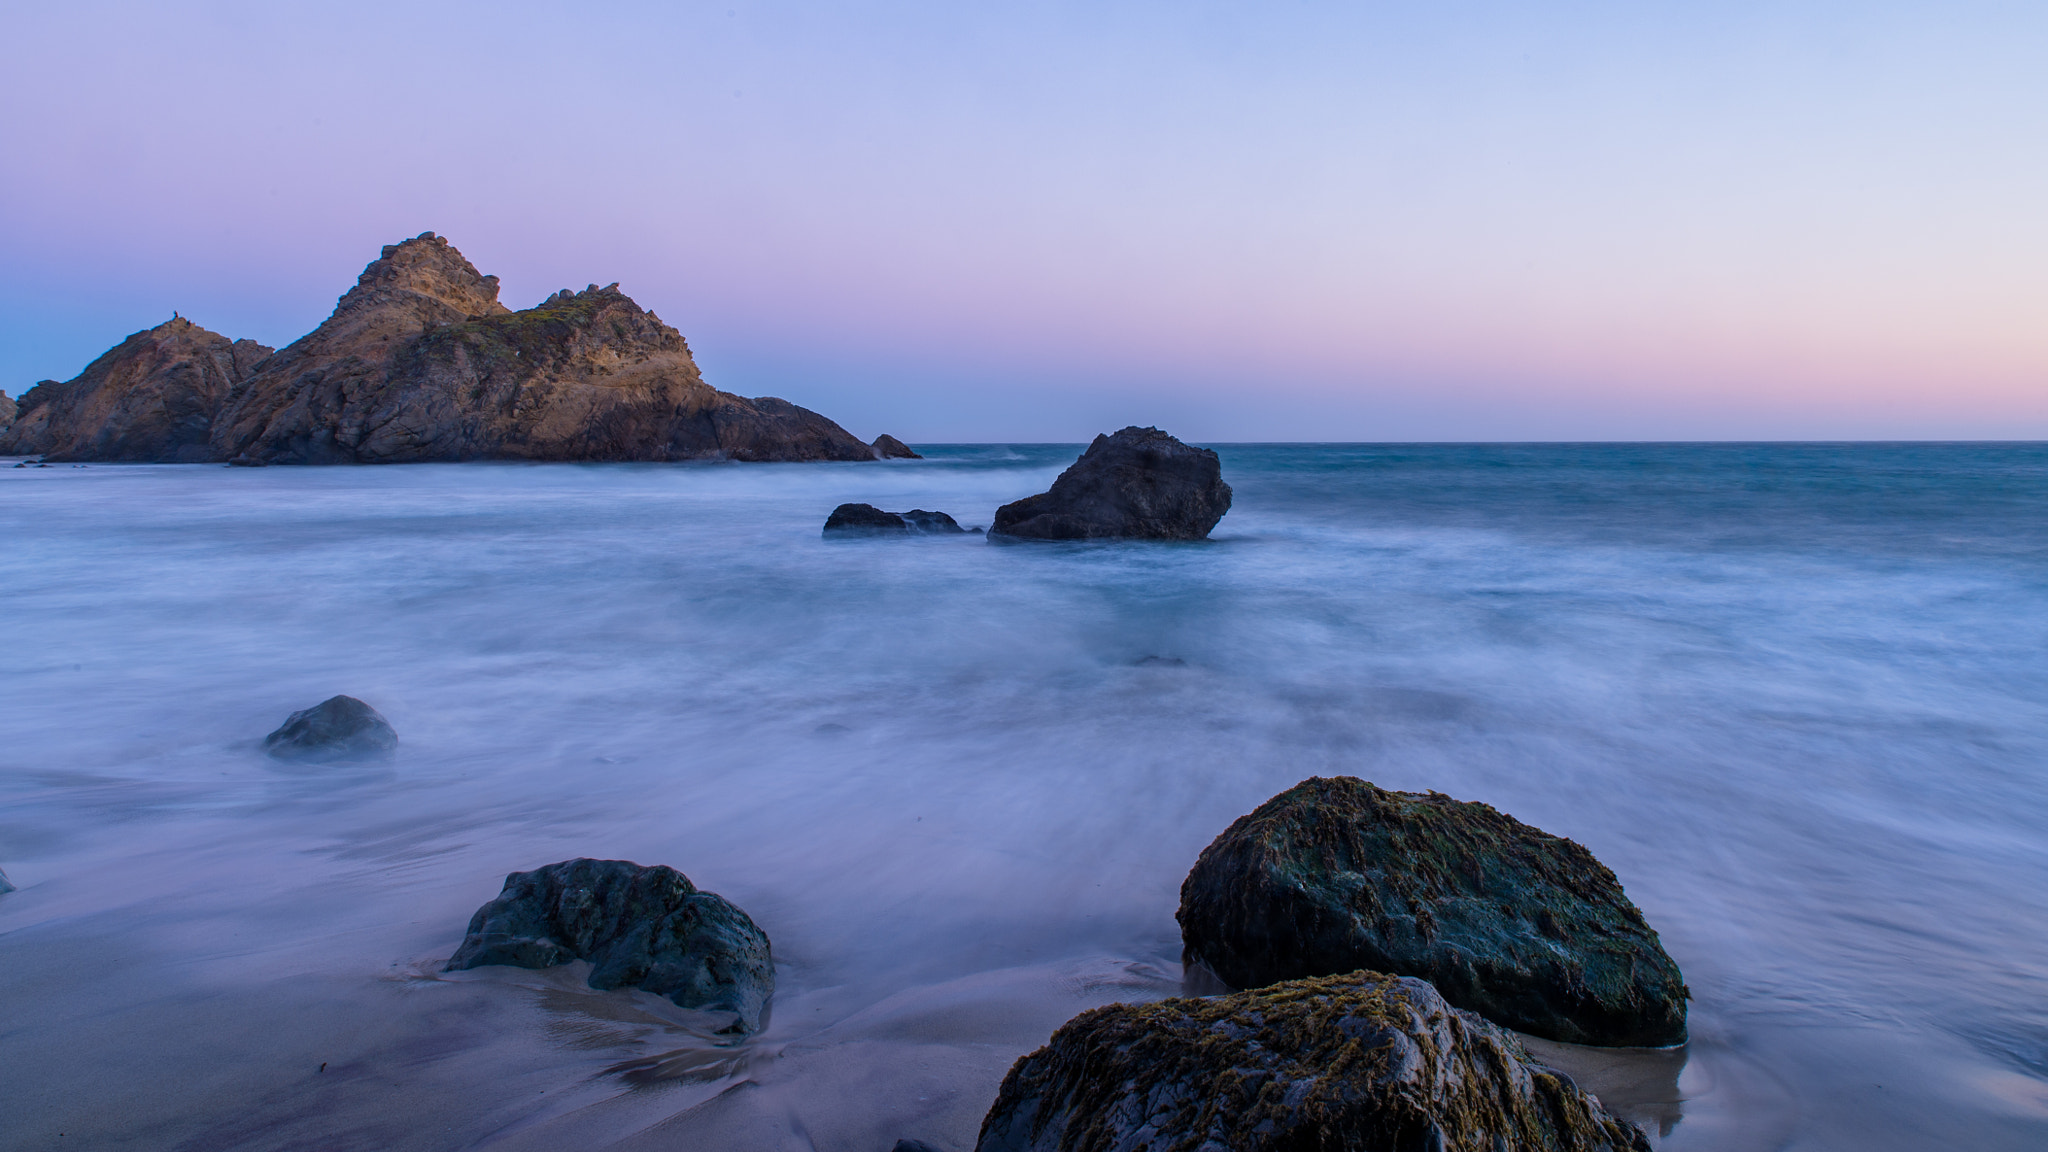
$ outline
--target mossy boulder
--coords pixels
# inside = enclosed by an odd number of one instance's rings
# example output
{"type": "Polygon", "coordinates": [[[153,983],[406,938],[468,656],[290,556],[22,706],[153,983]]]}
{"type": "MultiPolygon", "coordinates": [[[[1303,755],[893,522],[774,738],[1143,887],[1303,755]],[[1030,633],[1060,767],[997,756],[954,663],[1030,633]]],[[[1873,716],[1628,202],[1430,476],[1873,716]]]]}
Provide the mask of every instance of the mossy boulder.
{"type": "Polygon", "coordinates": [[[1107,1006],[1081,1014],[1012,1068],[981,1128],[977,1152],[1493,1152],[1649,1152],[1643,1133],[1609,1115],[1566,1077],[1533,1062],[1511,1034],[1449,1004],[1425,981],[1359,971],[1347,975],[1295,981],[1226,996],[1107,1006]]]}
{"type": "Polygon", "coordinates": [[[1511,1028],[1550,1040],[1605,1046],[1666,1046],[1685,1042],[1687,990],[1677,967],[1611,872],[1581,845],[1524,824],[1486,805],[1430,794],[1387,791],[1353,777],[1305,780],[1238,820],[1204,850],[1182,887],[1179,913],[1186,962],[1205,965],[1231,987],[1252,988],[1292,979],[1365,969],[1430,980],[1450,1003],[1511,1028]]]}
{"type": "Polygon", "coordinates": [[[382,715],[365,702],[346,695],[336,695],[314,707],[292,713],[280,727],[266,736],[263,747],[271,756],[281,759],[314,762],[385,759],[395,752],[399,737],[382,715]]]}
{"type": "Polygon", "coordinates": [[[762,1028],[775,982],[769,938],[742,910],[716,894],[699,891],[684,874],[665,866],[643,867],[632,862],[578,858],[507,876],[501,895],[475,912],[460,948],[444,967],[448,972],[498,964],[540,969],[580,959],[592,962],[588,985],[603,990],[632,986],[666,997],[682,1008],[733,1014],[733,1021],[718,1031],[743,1037],[762,1028]]]}

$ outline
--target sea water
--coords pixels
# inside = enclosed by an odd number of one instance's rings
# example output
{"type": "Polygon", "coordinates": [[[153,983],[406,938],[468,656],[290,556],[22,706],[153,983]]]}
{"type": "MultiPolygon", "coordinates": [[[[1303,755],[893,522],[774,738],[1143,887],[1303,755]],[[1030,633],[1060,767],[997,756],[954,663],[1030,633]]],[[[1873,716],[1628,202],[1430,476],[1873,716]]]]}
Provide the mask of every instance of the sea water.
{"type": "Polygon", "coordinates": [[[978,526],[1002,503],[1046,488],[1075,446],[953,446],[891,464],[277,468],[59,466],[0,470],[0,865],[20,890],[0,897],[0,1144],[9,1148],[885,1150],[902,1136],[965,1152],[1007,1066],[1087,1006],[1180,993],[1177,889],[1198,852],[1236,817],[1306,776],[1340,774],[1482,802],[1585,845],[1614,870],[1689,979],[1692,1043],[1675,1053],[1540,1049],[1669,1149],[2033,1149],[2048,1146],[2048,447],[2037,445],[1222,446],[1237,503],[1207,543],[989,545],[979,536],[826,541],[819,525],[840,501],[943,510],[978,526]],[[581,969],[438,971],[505,874],[578,855],[670,864],[746,909],[773,939],[779,982],[769,1028],[736,1048],[660,998],[585,988],[581,969]],[[403,740],[389,765],[297,768],[265,758],[259,740],[289,713],[341,692],[380,708],[403,740]]]}

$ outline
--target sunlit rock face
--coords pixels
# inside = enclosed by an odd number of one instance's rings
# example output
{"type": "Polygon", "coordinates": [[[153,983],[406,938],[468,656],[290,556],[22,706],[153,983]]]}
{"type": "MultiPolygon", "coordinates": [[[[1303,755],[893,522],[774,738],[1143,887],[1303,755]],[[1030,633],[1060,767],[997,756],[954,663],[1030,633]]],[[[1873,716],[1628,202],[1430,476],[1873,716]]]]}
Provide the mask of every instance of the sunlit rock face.
{"type": "Polygon", "coordinates": [[[1117,1004],[1082,1013],[1012,1068],[982,1126],[976,1152],[1284,1152],[1513,1148],[1525,1152],[1649,1152],[1643,1133],[1611,1116],[1567,1078],[1532,1061],[1511,1034],[1449,1004],[1423,980],[1359,972],[1216,997],[1171,999],[1143,1005],[1117,1004]]]}
{"type": "Polygon", "coordinates": [[[0,438],[0,451],[62,460],[335,464],[512,459],[575,461],[655,461],[710,458],[749,461],[874,460],[877,452],[819,414],[774,397],[746,399],[706,385],[682,336],[612,286],[561,291],[532,309],[514,312],[499,302],[497,277],[483,275],[445,239],[429,233],[383,249],[320,327],[277,352],[249,341],[231,341],[179,318],[128,339],[70,382],[40,384],[23,398],[20,416],[0,438]]]}
{"type": "Polygon", "coordinates": [[[1550,1040],[1592,1045],[1663,1046],[1685,1041],[1687,991],[1679,970],[1611,872],[1579,844],[1526,825],[1482,803],[1462,802],[1440,794],[1394,792],[1348,776],[1304,780],[1238,820],[1204,850],[1182,887],[1179,917],[1187,962],[1206,966],[1232,987],[1255,987],[1290,979],[1367,969],[1429,979],[1451,1003],[1500,1024],[1550,1040]]]}
{"type": "Polygon", "coordinates": [[[179,316],[151,329],[131,335],[68,382],[43,381],[0,412],[0,455],[40,455],[56,461],[155,462],[191,463],[209,460],[214,417],[229,395],[272,350],[251,340],[231,340],[179,316]]]}

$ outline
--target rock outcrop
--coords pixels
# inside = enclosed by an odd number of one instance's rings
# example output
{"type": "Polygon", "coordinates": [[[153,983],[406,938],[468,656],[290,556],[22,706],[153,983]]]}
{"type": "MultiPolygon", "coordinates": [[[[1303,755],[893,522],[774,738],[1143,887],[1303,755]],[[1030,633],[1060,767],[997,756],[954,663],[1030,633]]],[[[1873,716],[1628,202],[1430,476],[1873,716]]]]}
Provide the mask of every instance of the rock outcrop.
{"type": "Polygon", "coordinates": [[[735,1019],[720,1032],[747,1035],[763,1026],[775,981],[769,938],[743,911],[715,894],[698,891],[684,875],[666,866],[643,867],[627,861],[575,859],[508,876],[501,895],[476,911],[461,946],[445,967],[449,971],[499,964],[538,969],[580,959],[593,963],[587,984],[601,990],[633,986],[663,996],[683,1008],[732,1014],[735,1019]]]}
{"type": "Polygon", "coordinates": [[[1182,887],[1179,919],[1187,963],[1204,965],[1231,987],[1252,988],[1287,980],[1367,969],[1430,980],[1449,1002],[1518,1031],[1561,1042],[1614,1046],[1665,1046],[1684,1042],[1687,992],[1678,968],[1610,871],[1580,845],[1518,822],[1487,805],[1426,794],[1387,791],[1353,777],[1305,780],[1238,820],[1204,850],[1182,887]]]}
{"type": "Polygon", "coordinates": [[[901,513],[889,512],[864,503],[849,503],[838,506],[830,515],[822,531],[828,536],[947,534],[962,534],[966,532],[950,514],[916,509],[901,513]]]}
{"type": "Polygon", "coordinates": [[[18,411],[15,401],[9,398],[4,391],[0,391],[0,433],[4,433],[13,423],[18,411]]]}
{"type": "Polygon", "coordinates": [[[52,459],[323,464],[504,459],[600,461],[714,459],[757,461],[873,460],[876,452],[825,417],[772,396],[746,400],[705,384],[683,337],[612,286],[558,293],[530,310],[513,312],[498,301],[498,279],[483,275],[444,239],[429,233],[385,248],[319,328],[275,353],[249,342],[232,342],[179,320],[130,338],[73,381],[31,389],[17,424],[0,439],[0,451],[49,454],[52,459]]]}
{"type": "Polygon", "coordinates": [[[314,707],[292,713],[283,725],[265,737],[264,748],[272,757],[309,762],[379,759],[391,756],[398,746],[398,736],[382,715],[362,700],[339,694],[314,707]]]}
{"type": "Polygon", "coordinates": [[[1644,1133],[1609,1115],[1566,1077],[1531,1061],[1519,1043],[1503,1030],[1449,1005],[1428,983],[1371,972],[1360,972],[1208,998],[1177,998],[1144,1005],[1114,1004],[1078,1015],[1012,1068],[981,1128],[976,1152],[1431,1152],[1497,1152],[1650,1152],[1644,1133]]]}
{"type": "Polygon", "coordinates": [[[912,450],[900,440],[888,434],[881,434],[870,445],[878,459],[923,459],[921,455],[912,450]]]}
{"type": "Polygon", "coordinates": [[[156,327],[134,334],[93,362],[77,377],[67,382],[43,381],[20,397],[14,422],[0,438],[0,455],[39,454],[52,461],[193,463],[209,460],[214,417],[230,394],[273,350],[250,340],[230,340],[178,316],[156,327]]]}
{"type": "Polygon", "coordinates": [[[1063,540],[1132,538],[1136,539],[1195,540],[1205,538],[1230,507],[1233,492],[1222,480],[1219,460],[1213,451],[1192,447],[1155,428],[1128,427],[1112,435],[1099,435],[1084,454],[1054,481],[1050,491],[1002,506],[989,530],[989,538],[1063,540]]]}

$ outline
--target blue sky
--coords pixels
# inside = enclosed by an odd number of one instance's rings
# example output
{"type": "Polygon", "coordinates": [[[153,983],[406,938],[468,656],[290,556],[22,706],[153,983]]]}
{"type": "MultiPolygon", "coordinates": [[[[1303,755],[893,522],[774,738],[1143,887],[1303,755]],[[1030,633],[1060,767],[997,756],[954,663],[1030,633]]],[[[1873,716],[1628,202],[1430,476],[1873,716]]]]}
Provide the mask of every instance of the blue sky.
{"type": "Polygon", "coordinates": [[[1076,440],[1124,422],[1155,423],[1193,439],[2034,438],[2048,433],[2048,4],[1965,3],[610,4],[591,15],[553,4],[5,4],[0,52],[0,389],[71,375],[117,339],[179,311],[216,331],[281,344],[314,325],[382,244],[429,229],[447,236],[524,307],[560,287],[615,281],[686,334],[713,384],[748,395],[782,394],[870,435],[922,440],[1076,440]]]}

